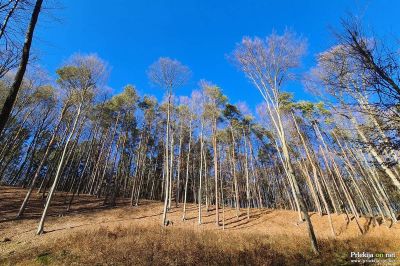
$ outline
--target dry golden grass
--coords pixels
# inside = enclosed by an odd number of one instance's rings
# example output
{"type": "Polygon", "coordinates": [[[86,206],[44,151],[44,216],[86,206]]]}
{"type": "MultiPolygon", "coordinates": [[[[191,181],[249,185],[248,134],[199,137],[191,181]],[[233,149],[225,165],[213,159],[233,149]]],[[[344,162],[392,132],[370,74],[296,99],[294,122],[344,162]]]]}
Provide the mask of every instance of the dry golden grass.
{"type": "Polygon", "coordinates": [[[4,187],[0,189],[0,215],[0,240],[7,238],[11,241],[0,243],[0,264],[9,265],[38,265],[42,264],[61,265],[218,265],[334,265],[350,263],[349,257],[350,251],[387,252],[396,252],[400,257],[400,228],[398,224],[389,228],[385,225],[373,226],[368,219],[361,219],[366,232],[362,237],[358,234],[355,222],[346,223],[344,216],[333,216],[337,237],[331,237],[327,216],[311,215],[321,250],[321,255],[317,257],[311,253],[306,232],[305,224],[296,225],[297,214],[291,211],[279,210],[252,210],[250,220],[243,214],[237,218],[234,209],[225,209],[225,231],[215,226],[215,210],[203,211],[203,224],[199,226],[197,222],[197,210],[195,205],[189,205],[186,222],[181,220],[182,206],[172,209],[168,217],[174,224],[166,228],[160,227],[162,206],[160,202],[143,201],[139,207],[127,207],[127,201],[120,200],[116,208],[109,209],[101,206],[101,201],[93,197],[85,196],[79,198],[70,213],[65,213],[62,194],[58,194],[45,226],[46,234],[39,236],[34,235],[40,213],[40,200],[36,195],[32,202],[33,207],[26,212],[27,219],[13,220],[18,203],[23,197],[24,190],[4,187]],[[15,203],[6,205],[7,198],[15,203]]]}

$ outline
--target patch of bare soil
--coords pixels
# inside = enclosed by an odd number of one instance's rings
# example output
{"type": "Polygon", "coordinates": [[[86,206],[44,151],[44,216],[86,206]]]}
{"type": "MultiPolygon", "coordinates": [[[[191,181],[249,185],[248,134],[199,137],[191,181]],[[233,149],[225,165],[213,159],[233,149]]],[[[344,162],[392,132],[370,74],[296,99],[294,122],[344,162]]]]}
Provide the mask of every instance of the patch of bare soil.
{"type": "Polygon", "coordinates": [[[202,224],[198,225],[198,210],[196,205],[188,203],[186,220],[182,222],[182,204],[176,208],[174,203],[167,218],[174,223],[166,228],[161,226],[162,202],[142,201],[137,207],[130,207],[127,199],[118,199],[116,207],[110,208],[103,205],[103,200],[92,196],[82,195],[77,197],[69,212],[65,210],[70,196],[60,192],[55,195],[45,226],[45,235],[35,236],[38,221],[44,204],[40,196],[35,191],[23,218],[16,220],[15,216],[26,192],[23,188],[0,187],[0,265],[41,265],[45,264],[62,265],[90,265],[94,264],[121,265],[274,265],[315,264],[334,265],[350,263],[350,252],[394,253],[400,258],[400,225],[376,224],[370,219],[360,218],[365,233],[361,236],[354,220],[347,222],[345,215],[332,215],[337,237],[332,236],[327,216],[321,216],[315,213],[310,216],[320,245],[321,255],[315,257],[310,250],[305,223],[297,224],[297,213],[286,210],[252,209],[248,220],[245,209],[237,216],[235,209],[225,208],[224,212],[220,209],[221,226],[217,227],[215,221],[215,209],[202,209],[202,224]]]}

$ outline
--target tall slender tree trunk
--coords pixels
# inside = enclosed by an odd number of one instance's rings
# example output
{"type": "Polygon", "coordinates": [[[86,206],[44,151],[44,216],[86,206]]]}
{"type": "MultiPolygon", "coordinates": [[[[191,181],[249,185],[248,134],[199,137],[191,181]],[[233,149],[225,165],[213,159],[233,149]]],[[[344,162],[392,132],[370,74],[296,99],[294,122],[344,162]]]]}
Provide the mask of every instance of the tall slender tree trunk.
{"type": "Polygon", "coordinates": [[[58,122],[48,143],[44,154],[40,162],[38,167],[35,172],[28,191],[21,206],[17,215],[17,218],[22,216],[26,207],[32,192],[35,186],[38,176],[39,178],[40,172],[41,170],[50,153],[51,147],[52,146],[54,142],[59,128],[68,106],[69,105],[65,104],[62,109],[59,117],[58,122]]]}
{"type": "Polygon", "coordinates": [[[314,178],[315,181],[317,185],[317,188],[324,204],[325,209],[328,215],[330,226],[333,237],[337,236],[336,235],[333,225],[333,224],[328,204],[325,197],[323,193],[323,191],[318,178],[317,169],[312,157],[306,144],[303,136],[300,130],[293,113],[292,114],[293,120],[298,134],[300,138],[304,148],[306,152],[306,155],[311,165],[314,178]]]}
{"type": "Polygon", "coordinates": [[[231,157],[232,161],[232,167],[234,183],[235,197],[235,199],[236,215],[238,219],[240,213],[239,192],[237,176],[236,171],[235,149],[235,139],[232,126],[231,124],[230,128],[232,140],[232,153],[231,157]]]}
{"type": "Polygon", "coordinates": [[[201,121],[200,140],[200,161],[199,176],[198,203],[198,224],[201,224],[202,222],[202,184],[203,158],[203,121],[201,121]]]}
{"type": "Polygon", "coordinates": [[[192,118],[190,118],[189,129],[189,138],[187,155],[186,162],[186,174],[185,181],[184,194],[183,209],[183,213],[182,220],[185,220],[186,218],[186,211],[187,193],[189,176],[189,172],[190,156],[191,150],[192,132],[192,118]]]}
{"type": "Polygon", "coordinates": [[[169,164],[170,165],[169,172],[169,177],[168,200],[168,210],[172,209],[171,208],[172,198],[172,188],[173,182],[172,182],[174,174],[174,169],[173,165],[174,157],[174,131],[171,131],[170,136],[171,134],[171,142],[169,164]]]}
{"type": "Polygon", "coordinates": [[[397,188],[400,192],[400,182],[398,178],[394,172],[388,167],[386,165],[384,161],[378,153],[376,149],[372,146],[362,130],[359,126],[355,119],[352,116],[350,119],[357,131],[357,132],[361,138],[367,146],[371,154],[376,160],[380,165],[384,171],[390,178],[393,183],[397,188]]]}
{"type": "Polygon", "coordinates": [[[0,134],[1,134],[6,124],[11,113],[12,109],[17,97],[26,69],[29,59],[31,46],[34,32],[35,28],[39,15],[43,1],[44,0],[37,0],[34,7],[29,24],[26,34],[22,52],[21,60],[12,84],[10,90],[10,92],[5,101],[2,109],[0,115],[0,134]]]}
{"type": "Polygon", "coordinates": [[[76,126],[81,113],[82,103],[80,103],[78,107],[74,123],[73,123],[71,131],[67,139],[66,140],[64,147],[56,173],[53,183],[48,195],[47,196],[46,204],[40,220],[37,232],[38,235],[43,233],[45,219],[47,215],[48,209],[50,205],[52,197],[53,197],[58,180],[60,176],[60,173],[68,147],[68,145],[75,131],[76,126]]]}
{"type": "Polygon", "coordinates": [[[214,168],[215,188],[215,200],[216,220],[216,225],[219,226],[219,213],[218,188],[218,162],[217,143],[217,128],[216,123],[217,123],[216,119],[212,119],[214,120],[213,127],[213,140],[214,160],[214,168]]]}
{"type": "Polygon", "coordinates": [[[165,181],[166,179],[165,188],[165,194],[163,211],[162,220],[162,225],[166,227],[167,219],[169,188],[169,145],[170,139],[169,135],[170,119],[170,112],[171,96],[171,92],[169,89],[168,93],[168,97],[167,118],[165,147],[165,159],[164,163],[165,171],[165,181]]]}
{"type": "Polygon", "coordinates": [[[247,142],[247,138],[244,130],[243,128],[243,133],[245,152],[245,166],[246,184],[246,190],[247,208],[247,219],[250,219],[250,193],[249,182],[249,178],[248,159],[248,153],[247,142]]]}
{"type": "Polygon", "coordinates": [[[183,122],[181,122],[180,136],[179,141],[178,161],[177,170],[177,176],[176,193],[176,197],[175,201],[176,203],[176,207],[178,207],[179,200],[180,196],[180,181],[181,163],[181,159],[183,136],[183,122]]]}

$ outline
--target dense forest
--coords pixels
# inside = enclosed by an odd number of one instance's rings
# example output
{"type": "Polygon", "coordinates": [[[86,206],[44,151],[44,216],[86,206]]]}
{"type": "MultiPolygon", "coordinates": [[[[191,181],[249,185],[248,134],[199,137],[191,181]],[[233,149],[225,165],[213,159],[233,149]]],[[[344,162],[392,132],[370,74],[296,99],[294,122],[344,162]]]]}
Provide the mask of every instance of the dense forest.
{"type": "MultiPolygon", "coordinates": [[[[16,186],[28,189],[16,217],[23,217],[33,192],[43,197],[43,211],[36,234],[43,233],[47,214],[55,193],[65,194],[65,210],[69,210],[79,196],[87,193],[102,199],[104,205],[113,206],[118,198],[129,198],[132,206],[140,205],[143,199],[162,201],[164,206],[160,224],[166,226],[171,223],[168,217],[170,209],[180,208],[182,220],[186,219],[186,204],[193,203],[198,205],[198,225],[202,224],[202,207],[215,208],[215,226],[224,228],[224,208],[235,208],[238,216],[245,211],[249,219],[251,208],[289,209],[298,212],[298,224],[305,222],[313,251],[318,253],[318,246],[309,212],[315,212],[329,219],[332,236],[336,236],[336,228],[330,217],[334,214],[345,214],[348,220],[355,219],[361,236],[364,232],[359,217],[371,217],[374,223],[380,221],[388,226],[398,222],[400,191],[399,139],[400,121],[400,67],[398,47],[391,47],[365,30],[361,22],[349,16],[331,38],[336,42],[331,48],[317,55],[315,66],[304,74],[297,71],[307,47],[307,41],[295,32],[274,33],[265,37],[245,37],[232,48],[227,58],[260,93],[261,103],[253,114],[245,103],[232,103],[221,87],[211,81],[201,80],[189,96],[180,96],[179,90],[191,79],[191,69],[176,59],[161,57],[145,70],[153,89],[163,89],[165,93],[162,101],[151,95],[140,95],[134,85],[127,85],[117,93],[110,93],[106,79],[112,74],[108,63],[94,54],[74,54],[53,75],[29,62],[30,46],[42,1],[12,0],[0,2],[1,29],[0,34],[0,84],[1,96],[0,174],[1,186],[16,186]],[[300,101],[284,90],[292,79],[300,82],[316,101],[300,101]],[[24,39],[20,33],[21,29],[26,33],[24,39]]],[[[238,90],[245,100],[246,92],[238,90]]]]}

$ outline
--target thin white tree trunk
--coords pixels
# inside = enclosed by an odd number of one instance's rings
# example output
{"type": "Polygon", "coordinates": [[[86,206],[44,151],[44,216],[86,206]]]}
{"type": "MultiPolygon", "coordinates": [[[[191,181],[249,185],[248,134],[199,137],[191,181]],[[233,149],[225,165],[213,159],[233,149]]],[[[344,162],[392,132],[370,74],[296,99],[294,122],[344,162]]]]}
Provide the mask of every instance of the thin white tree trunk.
{"type": "Polygon", "coordinates": [[[45,207],[40,220],[37,232],[38,235],[43,233],[44,225],[45,220],[49,206],[50,206],[51,200],[54,194],[57,183],[59,179],[61,170],[68,147],[68,145],[75,131],[76,126],[81,113],[81,111],[82,103],[80,103],[77,109],[77,111],[75,119],[70,133],[67,139],[66,140],[64,147],[59,164],[58,165],[55,177],[51,188],[47,196],[45,207]]]}

